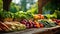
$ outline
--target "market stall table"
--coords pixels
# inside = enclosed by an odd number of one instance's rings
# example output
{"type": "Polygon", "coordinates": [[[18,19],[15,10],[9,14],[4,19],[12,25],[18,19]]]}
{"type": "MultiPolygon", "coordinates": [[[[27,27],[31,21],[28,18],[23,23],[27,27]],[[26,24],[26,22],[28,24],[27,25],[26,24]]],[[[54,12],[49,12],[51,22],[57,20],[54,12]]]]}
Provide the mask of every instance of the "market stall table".
{"type": "Polygon", "coordinates": [[[58,32],[56,31],[60,31],[60,26],[55,26],[57,27],[45,28],[34,28],[28,29],[21,31],[14,32],[4,33],[0,33],[1,34],[54,34],[58,32]]]}

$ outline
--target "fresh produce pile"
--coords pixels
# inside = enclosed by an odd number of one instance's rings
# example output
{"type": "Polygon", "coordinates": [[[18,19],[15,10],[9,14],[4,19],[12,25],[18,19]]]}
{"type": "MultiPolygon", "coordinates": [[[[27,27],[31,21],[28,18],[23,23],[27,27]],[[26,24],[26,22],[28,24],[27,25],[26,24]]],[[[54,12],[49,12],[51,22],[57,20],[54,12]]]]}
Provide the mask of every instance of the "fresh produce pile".
{"type": "MultiPolygon", "coordinates": [[[[47,27],[45,28],[52,27],[53,27],[57,25],[57,22],[55,20],[51,19],[45,19],[44,15],[39,14],[35,14],[29,11],[25,12],[21,11],[14,13],[7,11],[9,12],[2,12],[4,11],[0,12],[0,17],[1,15],[0,20],[1,18],[0,23],[0,31],[6,32],[17,31],[18,31],[31,28],[42,28],[47,27]]],[[[60,23],[60,22],[59,21],[59,23],[60,23]]]]}
{"type": "Polygon", "coordinates": [[[36,21],[32,21],[32,20],[27,21],[25,18],[24,20],[19,21],[21,22],[21,23],[26,25],[26,28],[37,28],[44,27],[43,24],[41,24],[36,21]]]}
{"type": "Polygon", "coordinates": [[[7,32],[18,31],[26,29],[26,26],[25,25],[18,22],[3,22],[5,23],[0,22],[0,31],[7,32]]]}
{"type": "Polygon", "coordinates": [[[46,20],[48,19],[41,19],[43,20],[38,20],[38,22],[44,24],[44,27],[48,28],[46,27],[52,27],[56,26],[56,23],[54,22],[50,19],[46,20]]]}
{"type": "Polygon", "coordinates": [[[58,25],[60,26],[60,20],[58,19],[52,19],[52,21],[53,21],[58,25]]]}

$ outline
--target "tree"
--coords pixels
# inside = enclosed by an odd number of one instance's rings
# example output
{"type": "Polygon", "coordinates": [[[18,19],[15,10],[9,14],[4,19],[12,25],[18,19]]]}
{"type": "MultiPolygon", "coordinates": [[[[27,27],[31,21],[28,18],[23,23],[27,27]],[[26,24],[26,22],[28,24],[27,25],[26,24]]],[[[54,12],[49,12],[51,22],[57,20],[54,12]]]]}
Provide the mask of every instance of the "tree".
{"type": "Polygon", "coordinates": [[[42,13],[42,7],[46,5],[47,3],[51,1],[52,0],[38,0],[38,11],[41,15],[42,13]]]}
{"type": "Polygon", "coordinates": [[[12,0],[3,0],[3,10],[9,11],[10,4],[12,0]]]}

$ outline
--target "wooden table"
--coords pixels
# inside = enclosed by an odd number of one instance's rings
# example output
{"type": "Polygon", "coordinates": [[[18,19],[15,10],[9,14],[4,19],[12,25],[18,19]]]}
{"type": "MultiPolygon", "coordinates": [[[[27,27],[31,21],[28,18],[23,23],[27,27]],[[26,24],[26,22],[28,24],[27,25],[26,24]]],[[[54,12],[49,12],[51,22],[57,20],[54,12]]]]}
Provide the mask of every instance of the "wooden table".
{"type": "Polygon", "coordinates": [[[1,34],[54,34],[58,32],[59,31],[60,33],[60,26],[55,26],[57,27],[45,28],[35,28],[27,29],[23,31],[12,32],[6,33],[0,33],[1,34]]]}

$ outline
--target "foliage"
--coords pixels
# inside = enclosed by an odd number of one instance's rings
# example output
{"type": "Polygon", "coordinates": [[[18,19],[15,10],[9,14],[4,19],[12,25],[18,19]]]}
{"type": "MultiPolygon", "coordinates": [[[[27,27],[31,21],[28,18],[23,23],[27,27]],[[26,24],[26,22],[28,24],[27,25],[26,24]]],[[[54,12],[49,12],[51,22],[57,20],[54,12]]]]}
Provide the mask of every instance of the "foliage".
{"type": "Polygon", "coordinates": [[[55,18],[60,19],[60,11],[58,10],[54,10],[56,11],[52,14],[45,14],[45,15],[48,19],[53,18],[55,18]]]}
{"type": "Polygon", "coordinates": [[[11,3],[10,7],[10,11],[14,13],[18,11],[20,11],[21,8],[19,8],[21,7],[14,3],[11,3]]]}
{"type": "Polygon", "coordinates": [[[38,12],[38,5],[37,4],[39,3],[35,2],[37,3],[33,4],[29,10],[26,11],[28,12],[32,12],[30,13],[37,14],[38,12]]]}
{"type": "Polygon", "coordinates": [[[3,8],[3,4],[2,0],[0,0],[0,10],[4,9],[3,8]]]}
{"type": "Polygon", "coordinates": [[[49,2],[43,7],[43,11],[49,11],[50,9],[50,13],[54,13],[56,9],[57,11],[58,7],[60,10],[60,0],[51,0],[51,2],[49,2]]]}
{"type": "Polygon", "coordinates": [[[60,11],[59,10],[55,10],[54,14],[55,12],[57,14],[57,18],[60,19],[60,11]]]}
{"type": "MultiPolygon", "coordinates": [[[[25,6],[25,4],[24,6],[22,2],[22,5],[16,4],[12,2],[10,6],[11,6],[10,9],[11,12],[15,13],[20,11],[27,12],[27,11],[33,13],[31,12],[36,13],[38,13],[38,4],[37,6],[38,2],[36,2],[36,3],[31,5],[30,9],[27,9],[25,6]],[[25,8],[26,8],[26,9],[25,10],[25,8]]],[[[22,1],[23,3],[23,0],[22,1]]]]}

